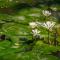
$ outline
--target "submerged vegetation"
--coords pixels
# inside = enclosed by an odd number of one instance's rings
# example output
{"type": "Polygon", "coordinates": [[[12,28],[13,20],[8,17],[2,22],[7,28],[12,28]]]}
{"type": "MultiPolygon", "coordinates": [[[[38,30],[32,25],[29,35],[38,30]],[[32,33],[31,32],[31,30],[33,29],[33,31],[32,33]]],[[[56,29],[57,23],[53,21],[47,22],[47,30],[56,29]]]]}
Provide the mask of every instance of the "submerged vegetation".
{"type": "Polygon", "coordinates": [[[60,3],[59,5],[60,1],[56,0],[8,0],[4,1],[6,0],[1,0],[0,3],[0,60],[60,60],[60,3]]]}

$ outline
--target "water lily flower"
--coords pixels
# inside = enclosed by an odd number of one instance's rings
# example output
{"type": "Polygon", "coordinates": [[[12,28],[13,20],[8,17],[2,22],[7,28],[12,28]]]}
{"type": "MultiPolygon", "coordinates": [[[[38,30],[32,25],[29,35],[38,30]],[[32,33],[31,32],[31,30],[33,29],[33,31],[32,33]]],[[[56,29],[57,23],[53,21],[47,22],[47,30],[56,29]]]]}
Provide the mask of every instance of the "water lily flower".
{"type": "Polygon", "coordinates": [[[43,23],[43,26],[46,27],[46,28],[51,30],[55,24],[57,22],[49,21],[45,22],[47,23],[43,23]]]}
{"type": "Polygon", "coordinates": [[[37,26],[36,22],[30,22],[29,24],[31,28],[33,28],[37,27],[37,26]]]}
{"type": "Polygon", "coordinates": [[[40,31],[37,29],[33,29],[32,32],[34,36],[39,35],[40,31]]]}
{"type": "Polygon", "coordinates": [[[47,10],[43,10],[42,12],[44,16],[50,16],[51,14],[52,13],[47,10]]]}

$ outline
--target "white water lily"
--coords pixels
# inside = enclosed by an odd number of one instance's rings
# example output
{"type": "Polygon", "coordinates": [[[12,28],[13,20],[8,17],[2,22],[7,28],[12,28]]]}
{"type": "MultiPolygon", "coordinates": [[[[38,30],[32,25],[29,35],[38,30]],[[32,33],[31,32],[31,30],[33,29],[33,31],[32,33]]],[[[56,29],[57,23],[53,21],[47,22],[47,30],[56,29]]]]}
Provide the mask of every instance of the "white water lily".
{"type": "Polygon", "coordinates": [[[33,33],[39,34],[41,32],[37,29],[32,30],[33,33]]]}
{"type": "Polygon", "coordinates": [[[52,29],[56,22],[50,21],[45,22],[47,23],[43,23],[43,26],[47,28],[48,29],[52,29]]]}
{"type": "Polygon", "coordinates": [[[34,36],[39,35],[40,31],[37,29],[33,29],[32,32],[34,36]]]}
{"type": "Polygon", "coordinates": [[[42,11],[43,15],[48,16],[52,15],[50,14],[52,13],[47,10],[44,10],[42,11]]]}
{"type": "Polygon", "coordinates": [[[37,27],[37,26],[36,22],[30,22],[29,25],[32,29],[33,28],[37,27]]]}
{"type": "Polygon", "coordinates": [[[38,26],[40,26],[44,27],[48,29],[52,29],[56,23],[57,22],[51,21],[47,21],[43,23],[41,22],[36,22],[38,26]]]}

